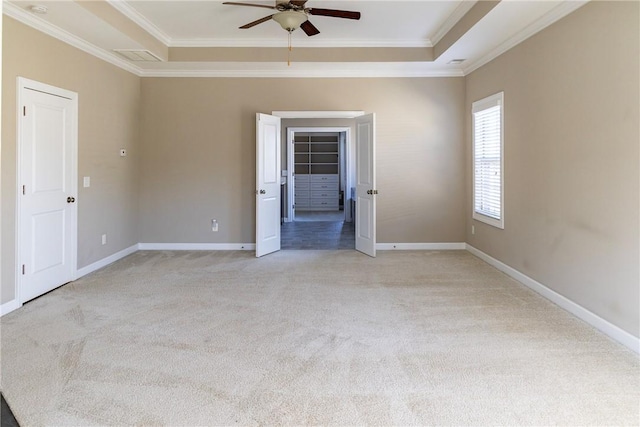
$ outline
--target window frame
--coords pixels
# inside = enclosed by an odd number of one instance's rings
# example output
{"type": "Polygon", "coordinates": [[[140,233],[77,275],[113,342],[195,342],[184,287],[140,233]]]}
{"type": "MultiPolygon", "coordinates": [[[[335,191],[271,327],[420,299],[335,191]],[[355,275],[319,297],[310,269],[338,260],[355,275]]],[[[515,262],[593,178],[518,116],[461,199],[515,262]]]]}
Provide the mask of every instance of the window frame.
{"type": "Polygon", "coordinates": [[[504,189],[505,185],[504,180],[504,91],[495,94],[479,100],[472,103],[471,116],[472,114],[472,181],[472,219],[482,222],[500,229],[504,229],[504,189]],[[476,210],[476,148],[476,131],[475,127],[476,121],[476,113],[492,108],[497,106],[500,106],[500,215],[499,219],[486,215],[476,210]]]}

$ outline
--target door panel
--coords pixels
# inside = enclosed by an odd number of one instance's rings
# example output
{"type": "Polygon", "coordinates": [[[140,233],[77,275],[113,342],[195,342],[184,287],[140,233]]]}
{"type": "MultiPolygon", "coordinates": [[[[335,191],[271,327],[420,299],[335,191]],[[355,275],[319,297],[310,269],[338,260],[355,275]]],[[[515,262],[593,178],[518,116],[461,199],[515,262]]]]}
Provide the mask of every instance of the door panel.
{"type": "Polygon", "coordinates": [[[19,239],[19,293],[21,302],[25,302],[72,280],[75,274],[76,222],[77,214],[76,199],[77,107],[76,100],[46,92],[36,85],[36,89],[20,87],[22,110],[20,116],[20,190],[19,239]]]}
{"type": "Polygon", "coordinates": [[[31,219],[32,236],[31,247],[33,255],[33,260],[32,273],[40,273],[52,268],[64,265],[65,226],[66,220],[65,209],[57,210],[56,211],[33,215],[31,219]]]}
{"type": "Polygon", "coordinates": [[[376,212],[375,189],[376,185],[375,168],[375,114],[369,114],[356,118],[356,249],[372,257],[376,257],[376,212]]]}
{"type": "Polygon", "coordinates": [[[256,256],[259,257],[280,250],[280,207],[281,201],[280,194],[280,118],[273,116],[257,113],[256,118],[256,157],[257,162],[256,175],[257,179],[256,186],[256,256]]]}

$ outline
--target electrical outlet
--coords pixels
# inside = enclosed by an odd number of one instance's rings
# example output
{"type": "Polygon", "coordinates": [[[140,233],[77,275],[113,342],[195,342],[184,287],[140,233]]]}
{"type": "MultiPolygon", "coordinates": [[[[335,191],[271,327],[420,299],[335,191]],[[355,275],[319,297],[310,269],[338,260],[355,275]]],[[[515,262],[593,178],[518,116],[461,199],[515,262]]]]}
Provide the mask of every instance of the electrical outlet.
{"type": "Polygon", "coordinates": [[[108,235],[104,234],[102,236],[102,245],[106,245],[107,243],[107,236],[108,235]]]}
{"type": "Polygon", "coordinates": [[[213,232],[217,232],[218,230],[218,224],[217,220],[213,219],[212,218],[211,224],[211,228],[213,232]]]}

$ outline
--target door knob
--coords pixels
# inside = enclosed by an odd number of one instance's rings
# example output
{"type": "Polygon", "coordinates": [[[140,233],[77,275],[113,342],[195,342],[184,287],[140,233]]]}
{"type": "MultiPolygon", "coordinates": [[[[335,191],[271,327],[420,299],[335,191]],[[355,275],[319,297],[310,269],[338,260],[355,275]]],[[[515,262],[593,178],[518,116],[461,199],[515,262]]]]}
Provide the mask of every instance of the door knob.
{"type": "Polygon", "coordinates": [[[73,197],[67,197],[67,203],[71,203],[75,202],[75,198],[73,197]]]}
{"type": "Polygon", "coordinates": [[[261,189],[259,192],[261,193],[259,194],[266,194],[266,191],[261,189]]]}

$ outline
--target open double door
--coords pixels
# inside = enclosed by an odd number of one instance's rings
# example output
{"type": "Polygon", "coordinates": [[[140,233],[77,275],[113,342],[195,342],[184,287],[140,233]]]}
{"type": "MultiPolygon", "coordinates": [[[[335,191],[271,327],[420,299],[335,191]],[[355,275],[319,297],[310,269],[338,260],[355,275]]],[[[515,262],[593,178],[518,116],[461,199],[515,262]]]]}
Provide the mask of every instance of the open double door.
{"type": "MultiPolygon", "coordinates": [[[[280,189],[281,163],[281,126],[279,117],[258,113],[256,117],[256,239],[256,256],[259,257],[280,250],[280,219],[281,193],[280,189]]],[[[376,224],[375,153],[375,114],[368,114],[356,118],[356,250],[373,257],[376,255],[376,224]]]]}

